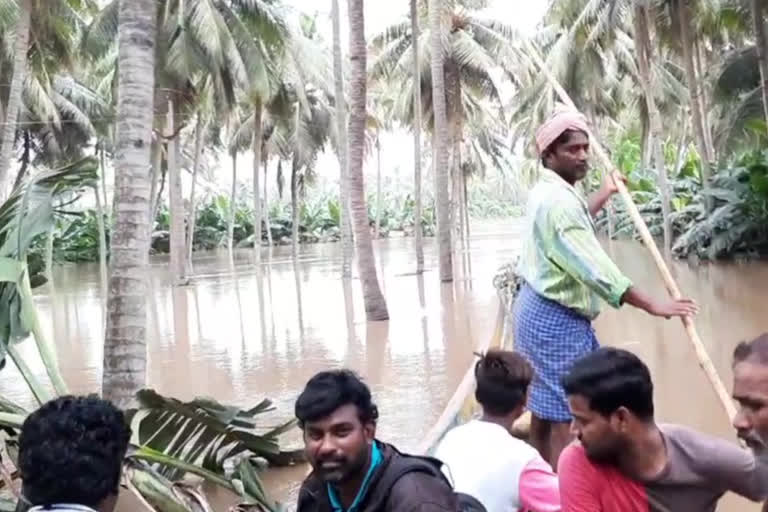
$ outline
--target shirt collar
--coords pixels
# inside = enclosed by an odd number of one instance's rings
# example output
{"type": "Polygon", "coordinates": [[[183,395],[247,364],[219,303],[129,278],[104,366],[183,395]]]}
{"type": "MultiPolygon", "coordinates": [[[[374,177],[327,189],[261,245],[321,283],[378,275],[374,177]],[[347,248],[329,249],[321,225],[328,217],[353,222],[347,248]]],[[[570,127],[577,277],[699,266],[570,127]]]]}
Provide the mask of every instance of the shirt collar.
{"type": "Polygon", "coordinates": [[[547,168],[543,168],[540,175],[542,181],[561,187],[569,192],[578,199],[581,204],[586,208],[588,207],[585,199],[575,186],[572,185],[562,178],[555,172],[547,168]]]}
{"type": "Polygon", "coordinates": [[[376,468],[382,463],[383,459],[381,452],[376,442],[374,440],[371,451],[371,461],[365,477],[351,506],[345,511],[336,491],[331,484],[327,484],[327,491],[330,502],[334,512],[356,512],[361,502],[367,493],[371,478],[376,468]]]}

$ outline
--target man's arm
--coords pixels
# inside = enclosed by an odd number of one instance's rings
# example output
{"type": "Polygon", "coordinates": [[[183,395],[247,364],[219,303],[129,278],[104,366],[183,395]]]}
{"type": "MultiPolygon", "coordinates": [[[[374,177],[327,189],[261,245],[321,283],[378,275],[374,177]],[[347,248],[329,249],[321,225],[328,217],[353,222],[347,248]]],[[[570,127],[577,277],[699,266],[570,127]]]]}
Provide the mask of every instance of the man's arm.
{"type": "Polygon", "coordinates": [[[760,454],[756,455],[749,450],[742,448],[738,445],[727,440],[711,437],[707,437],[704,445],[697,456],[701,457],[702,463],[706,465],[708,475],[713,484],[719,483],[731,491],[753,501],[762,501],[768,499],[768,454],[760,454]]]}
{"type": "Polygon", "coordinates": [[[561,504],[558,477],[552,470],[549,464],[542,459],[536,458],[526,465],[520,476],[519,487],[519,494],[520,504],[523,510],[529,510],[535,512],[561,512],[561,504]]]}
{"type": "Polygon", "coordinates": [[[653,315],[666,317],[696,314],[697,308],[694,302],[688,299],[661,301],[655,300],[638,289],[621,272],[605,252],[590,227],[584,225],[577,216],[566,207],[556,206],[550,213],[550,222],[555,232],[551,249],[549,255],[555,263],[575,278],[594,291],[613,307],[618,309],[623,303],[628,303],[653,315]]]}

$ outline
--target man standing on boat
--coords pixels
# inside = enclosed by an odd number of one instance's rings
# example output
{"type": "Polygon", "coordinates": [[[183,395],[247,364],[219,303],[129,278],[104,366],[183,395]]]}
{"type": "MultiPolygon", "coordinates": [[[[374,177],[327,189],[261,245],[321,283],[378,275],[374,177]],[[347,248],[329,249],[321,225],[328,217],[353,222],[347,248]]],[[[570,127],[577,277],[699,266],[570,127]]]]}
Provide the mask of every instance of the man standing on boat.
{"type": "Polygon", "coordinates": [[[593,218],[617,190],[613,179],[623,179],[618,175],[609,178],[587,202],[574,186],[587,175],[589,143],[586,120],[582,114],[572,110],[560,109],[539,128],[536,137],[537,148],[544,168],[538,182],[529,195],[523,248],[517,271],[524,282],[513,309],[515,349],[525,355],[534,367],[535,375],[531,388],[528,406],[531,412],[531,442],[555,469],[561,451],[572,439],[568,429],[571,419],[566,398],[560,380],[575,360],[599,347],[592,325],[600,310],[602,299],[616,309],[627,303],[660,317],[684,316],[696,313],[696,305],[690,300],[658,301],[641,292],[616,266],[602,248],[596,237],[593,218]]]}

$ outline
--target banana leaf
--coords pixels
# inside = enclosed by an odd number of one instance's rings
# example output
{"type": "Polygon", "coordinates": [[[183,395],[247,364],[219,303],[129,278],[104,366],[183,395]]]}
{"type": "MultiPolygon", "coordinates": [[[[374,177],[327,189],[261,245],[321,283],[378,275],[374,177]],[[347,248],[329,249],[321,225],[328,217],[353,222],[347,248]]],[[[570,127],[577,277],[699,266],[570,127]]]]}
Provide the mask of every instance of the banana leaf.
{"type": "MultiPolygon", "coordinates": [[[[91,186],[97,182],[98,163],[94,157],[88,157],[55,170],[38,172],[32,178],[16,187],[8,198],[0,207],[0,305],[0,361],[0,369],[4,364],[6,355],[10,353],[36,398],[41,403],[51,398],[50,392],[34,376],[17,354],[13,345],[25,339],[32,333],[38,345],[41,357],[57,394],[66,393],[66,386],[58,371],[54,348],[45,339],[37,318],[32,297],[32,282],[39,284],[40,280],[37,273],[32,275],[26,261],[26,255],[34,239],[49,230],[53,220],[53,203],[63,196],[91,186]]],[[[35,269],[38,273],[41,266],[35,265],[35,269]]]]}
{"type": "MultiPolygon", "coordinates": [[[[266,399],[248,410],[222,404],[212,399],[200,398],[187,402],[165,397],[152,390],[142,390],[137,395],[140,408],[130,412],[132,427],[138,436],[138,444],[187,463],[196,464],[209,471],[220,473],[225,472],[225,462],[244,453],[270,461],[294,463],[301,459],[297,452],[281,452],[278,441],[280,435],[294,426],[295,421],[289,421],[274,428],[266,430],[257,424],[257,417],[274,409],[271,402],[266,399]]],[[[178,480],[183,473],[177,468],[163,467],[159,463],[155,469],[171,480],[178,480]]]]}

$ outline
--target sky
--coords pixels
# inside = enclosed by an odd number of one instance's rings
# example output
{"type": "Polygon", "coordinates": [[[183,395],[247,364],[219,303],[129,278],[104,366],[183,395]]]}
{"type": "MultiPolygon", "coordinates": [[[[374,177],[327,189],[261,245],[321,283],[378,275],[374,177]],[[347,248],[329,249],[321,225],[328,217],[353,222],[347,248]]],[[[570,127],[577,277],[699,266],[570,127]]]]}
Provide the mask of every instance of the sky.
{"type": "MultiPolygon", "coordinates": [[[[544,0],[489,0],[489,7],[477,13],[478,17],[497,20],[514,27],[526,34],[532,33],[551,2],[544,0]]],[[[408,132],[398,130],[382,135],[382,154],[386,156],[383,165],[389,180],[397,182],[410,179],[413,163],[412,137],[408,132]]],[[[364,0],[366,33],[367,37],[380,33],[386,28],[400,21],[407,20],[410,12],[410,0],[364,0]]],[[[285,3],[306,14],[316,14],[322,32],[326,41],[332,41],[332,35],[330,18],[331,0],[284,0],[285,3]]],[[[328,149],[318,159],[316,170],[321,179],[326,178],[331,184],[337,179],[338,163],[334,154],[328,149]]],[[[346,14],[347,0],[339,0],[341,19],[342,41],[342,51],[346,52],[346,37],[348,25],[346,14]]],[[[247,156],[238,160],[238,172],[240,176],[248,176],[249,172],[246,168],[246,163],[250,160],[247,156]]],[[[365,171],[370,179],[375,168],[374,158],[367,158],[364,164],[365,171]]],[[[222,167],[230,168],[228,163],[222,167]]]]}
{"type": "MultiPolygon", "coordinates": [[[[502,22],[513,26],[525,32],[531,32],[543,15],[549,3],[544,0],[489,0],[490,7],[480,12],[480,16],[484,18],[495,18],[502,22]]],[[[365,13],[366,35],[378,34],[385,28],[399,21],[407,19],[410,7],[410,0],[364,0],[365,13]]],[[[324,17],[327,21],[330,16],[330,0],[283,0],[288,4],[308,14],[318,13],[318,19],[324,17]]],[[[339,0],[342,19],[342,31],[346,33],[346,0],[339,0]]]]}

